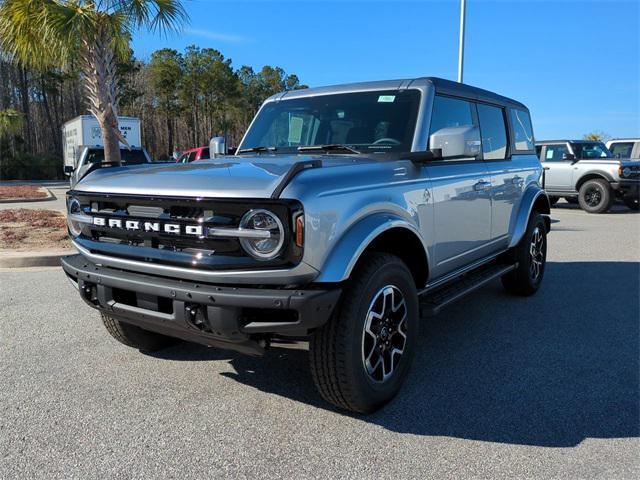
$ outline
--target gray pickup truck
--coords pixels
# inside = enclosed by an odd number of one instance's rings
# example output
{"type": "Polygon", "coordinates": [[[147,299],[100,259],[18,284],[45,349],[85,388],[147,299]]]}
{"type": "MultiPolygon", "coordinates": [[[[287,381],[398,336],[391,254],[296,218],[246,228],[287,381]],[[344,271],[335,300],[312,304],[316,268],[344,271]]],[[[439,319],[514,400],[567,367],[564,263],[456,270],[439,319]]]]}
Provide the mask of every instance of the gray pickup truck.
{"type": "Polygon", "coordinates": [[[550,197],[551,203],[555,204],[561,196],[571,203],[578,203],[582,209],[590,213],[602,213],[609,210],[616,198],[620,199],[632,210],[639,210],[640,174],[640,161],[616,157],[601,141],[579,140],[548,140],[536,142],[536,150],[545,169],[545,189],[550,197]]]}
{"type": "MultiPolygon", "coordinates": [[[[98,146],[94,147],[90,146],[88,147],[83,147],[74,166],[68,165],[64,167],[64,173],[69,177],[71,189],[81,179],[96,169],[111,166],[113,164],[105,162],[104,153],[104,148],[98,146]]],[[[133,147],[129,148],[120,148],[121,158],[121,164],[125,166],[140,165],[146,165],[151,163],[152,161],[146,149],[139,147],[133,147]]]]}
{"type": "Polygon", "coordinates": [[[95,170],[77,183],[67,196],[69,233],[80,254],[63,258],[62,266],[85,302],[100,312],[108,332],[121,343],[144,351],[162,348],[179,339],[260,356],[270,344],[286,339],[309,340],[311,374],[323,398],[341,408],[363,413],[375,411],[395,396],[406,377],[417,344],[420,314],[433,315],[452,302],[489,281],[500,278],[506,290],[518,295],[532,295],[539,289],[545,272],[550,205],[541,184],[542,168],[536,155],[529,111],[522,103],[480,89],[436,78],[385,81],[285,92],[265,100],[234,155],[190,163],[141,168],[115,167],[95,170]]]}

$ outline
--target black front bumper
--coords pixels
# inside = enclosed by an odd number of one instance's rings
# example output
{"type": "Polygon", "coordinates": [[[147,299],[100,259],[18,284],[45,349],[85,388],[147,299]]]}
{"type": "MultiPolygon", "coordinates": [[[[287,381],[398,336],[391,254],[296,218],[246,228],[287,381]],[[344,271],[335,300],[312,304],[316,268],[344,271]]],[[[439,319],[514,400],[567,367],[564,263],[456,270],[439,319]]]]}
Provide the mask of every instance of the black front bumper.
{"type": "Polygon", "coordinates": [[[636,198],[640,197],[640,180],[619,180],[621,181],[611,183],[613,189],[617,191],[620,196],[625,197],[632,198],[636,198]]]}
{"type": "Polygon", "coordinates": [[[273,335],[304,336],[327,321],[339,299],[341,290],[337,288],[320,290],[310,289],[303,290],[252,288],[240,288],[199,283],[126,271],[95,265],[80,255],[62,257],[62,266],[67,275],[77,286],[83,299],[88,305],[120,320],[148,330],[211,346],[231,349],[250,354],[263,354],[264,340],[273,335]]]}

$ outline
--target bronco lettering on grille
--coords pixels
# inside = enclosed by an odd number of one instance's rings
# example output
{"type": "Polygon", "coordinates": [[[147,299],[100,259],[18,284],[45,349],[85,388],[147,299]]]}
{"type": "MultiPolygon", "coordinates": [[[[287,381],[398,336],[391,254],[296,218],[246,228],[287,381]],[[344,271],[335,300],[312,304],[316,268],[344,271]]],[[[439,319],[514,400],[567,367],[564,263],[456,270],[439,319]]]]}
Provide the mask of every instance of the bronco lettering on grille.
{"type": "Polygon", "coordinates": [[[161,232],[178,235],[183,234],[195,236],[203,236],[203,225],[185,225],[183,229],[180,224],[172,223],[153,222],[147,221],[142,222],[138,220],[125,220],[114,218],[94,217],[92,223],[97,226],[106,226],[113,229],[127,230],[132,231],[161,232]]]}

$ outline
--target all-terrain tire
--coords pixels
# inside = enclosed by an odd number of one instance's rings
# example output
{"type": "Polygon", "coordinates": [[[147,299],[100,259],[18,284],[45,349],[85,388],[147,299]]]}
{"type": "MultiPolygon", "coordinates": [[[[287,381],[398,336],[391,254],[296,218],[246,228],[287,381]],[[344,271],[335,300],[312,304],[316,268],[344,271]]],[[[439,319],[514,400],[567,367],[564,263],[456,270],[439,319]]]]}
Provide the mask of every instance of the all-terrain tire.
{"type": "Polygon", "coordinates": [[[111,336],[124,345],[144,351],[149,352],[160,350],[179,342],[179,339],[148,331],[136,326],[118,320],[108,315],[101,313],[102,322],[111,336]]]}
{"type": "Polygon", "coordinates": [[[371,413],[387,403],[398,393],[409,370],[417,339],[419,314],[418,300],[415,283],[406,265],[396,256],[384,253],[371,253],[363,257],[358,263],[342,295],[341,300],[330,320],[315,332],[310,341],[310,366],[313,379],[322,397],[339,408],[360,413],[371,413]],[[386,337],[385,324],[397,324],[397,328],[389,328],[390,336],[386,337]],[[402,353],[398,356],[396,349],[400,349],[398,342],[402,343],[402,353]],[[393,356],[395,363],[384,362],[393,356]],[[377,369],[369,370],[375,362],[377,369]]]}
{"type": "Polygon", "coordinates": [[[526,232],[514,250],[514,259],[518,264],[517,268],[502,276],[501,280],[504,287],[507,291],[513,294],[523,296],[530,296],[537,292],[543,279],[546,265],[547,237],[546,225],[542,215],[535,211],[531,213],[526,232]]]}
{"type": "Polygon", "coordinates": [[[589,213],[603,213],[609,210],[613,204],[614,198],[613,193],[608,182],[602,179],[593,179],[585,182],[580,188],[578,197],[578,201],[581,209],[589,213]]]}

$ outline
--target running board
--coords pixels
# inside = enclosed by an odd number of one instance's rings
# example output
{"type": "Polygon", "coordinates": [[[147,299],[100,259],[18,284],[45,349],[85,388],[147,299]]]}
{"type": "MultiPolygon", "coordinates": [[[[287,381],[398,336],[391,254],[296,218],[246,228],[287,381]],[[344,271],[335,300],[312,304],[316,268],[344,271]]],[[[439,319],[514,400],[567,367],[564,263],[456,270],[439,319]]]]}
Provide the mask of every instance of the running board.
{"type": "Polygon", "coordinates": [[[509,265],[499,264],[492,264],[478,268],[441,287],[428,292],[423,298],[420,303],[422,316],[432,316],[438,314],[442,308],[479,288],[484,285],[493,280],[500,277],[516,268],[518,263],[509,265]]]}

